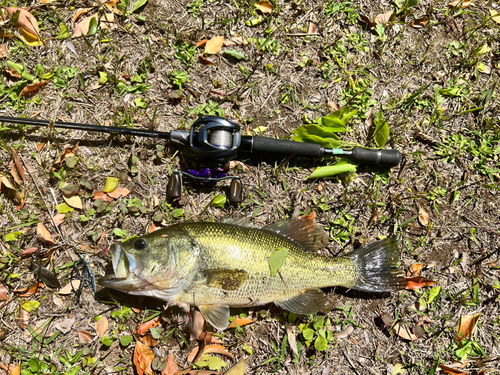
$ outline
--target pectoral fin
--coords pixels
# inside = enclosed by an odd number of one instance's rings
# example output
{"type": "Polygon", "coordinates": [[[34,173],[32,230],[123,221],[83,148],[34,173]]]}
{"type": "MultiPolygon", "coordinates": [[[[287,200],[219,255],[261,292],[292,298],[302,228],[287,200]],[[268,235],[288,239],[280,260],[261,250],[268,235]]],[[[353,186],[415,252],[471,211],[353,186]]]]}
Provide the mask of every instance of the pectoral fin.
{"type": "Polygon", "coordinates": [[[244,270],[222,269],[210,269],[208,270],[203,270],[206,276],[206,284],[209,286],[221,289],[228,291],[234,291],[239,289],[242,284],[246,281],[248,277],[248,273],[244,270]]]}
{"type": "Polygon", "coordinates": [[[279,301],[275,301],[275,304],[282,308],[297,314],[301,314],[306,315],[314,313],[319,311],[324,308],[325,303],[325,299],[324,294],[321,290],[314,289],[310,289],[301,294],[285,300],[279,301]]]}
{"type": "Polygon", "coordinates": [[[230,315],[229,311],[229,307],[224,305],[200,305],[199,309],[205,320],[209,322],[213,327],[217,329],[224,330],[229,326],[229,319],[230,315]]]}

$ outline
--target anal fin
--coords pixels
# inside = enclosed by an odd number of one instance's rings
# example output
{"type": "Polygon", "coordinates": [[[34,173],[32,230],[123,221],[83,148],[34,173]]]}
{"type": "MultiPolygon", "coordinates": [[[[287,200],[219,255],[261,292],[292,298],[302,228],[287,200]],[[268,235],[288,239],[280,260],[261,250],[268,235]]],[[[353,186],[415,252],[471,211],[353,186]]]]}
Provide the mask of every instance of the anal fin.
{"type": "Polygon", "coordinates": [[[294,313],[306,315],[314,313],[319,311],[324,308],[325,303],[325,299],[324,294],[321,290],[315,289],[310,289],[303,292],[303,293],[285,300],[275,302],[275,304],[282,308],[294,313]]]}
{"type": "Polygon", "coordinates": [[[204,318],[216,329],[225,330],[229,325],[229,318],[230,316],[229,307],[225,305],[200,305],[199,309],[204,318]]]}

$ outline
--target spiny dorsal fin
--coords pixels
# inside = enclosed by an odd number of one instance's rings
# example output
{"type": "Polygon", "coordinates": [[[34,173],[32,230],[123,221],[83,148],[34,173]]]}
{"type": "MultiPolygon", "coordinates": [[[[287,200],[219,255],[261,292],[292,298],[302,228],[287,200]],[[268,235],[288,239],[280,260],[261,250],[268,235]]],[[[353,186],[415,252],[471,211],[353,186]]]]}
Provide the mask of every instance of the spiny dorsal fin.
{"type": "Polygon", "coordinates": [[[251,221],[252,220],[246,217],[240,217],[238,218],[230,217],[223,220],[222,219],[222,223],[236,225],[243,227],[255,228],[259,228],[259,226],[251,221]]]}
{"type": "Polygon", "coordinates": [[[325,299],[324,294],[321,290],[315,289],[309,289],[303,293],[285,300],[281,301],[275,302],[275,304],[282,308],[297,314],[301,314],[306,315],[314,313],[319,311],[324,308],[325,303],[325,299]]]}
{"type": "Polygon", "coordinates": [[[245,270],[223,269],[211,269],[207,270],[203,270],[206,276],[206,284],[209,286],[221,289],[228,291],[234,291],[240,288],[240,287],[248,278],[248,274],[245,270]]]}
{"type": "Polygon", "coordinates": [[[303,216],[289,220],[281,221],[268,225],[264,229],[269,230],[288,237],[303,246],[307,251],[315,251],[324,248],[328,243],[328,236],[322,227],[314,221],[315,215],[313,212],[311,215],[303,216]]]}
{"type": "Polygon", "coordinates": [[[229,325],[229,320],[230,314],[229,307],[225,305],[200,305],[199,309],[205,320],[209,322],[214,328],[222,330],[226,329],[229,325]]]}

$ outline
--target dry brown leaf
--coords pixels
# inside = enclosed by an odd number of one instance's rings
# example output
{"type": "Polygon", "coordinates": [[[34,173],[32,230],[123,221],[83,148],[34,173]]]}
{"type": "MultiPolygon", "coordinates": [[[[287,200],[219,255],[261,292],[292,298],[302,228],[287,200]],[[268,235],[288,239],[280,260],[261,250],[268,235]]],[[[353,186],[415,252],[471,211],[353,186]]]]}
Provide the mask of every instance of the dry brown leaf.
{"type": "Polygon", "coordinates": [[[224,46],[246,45],[248,44],[248,41],[243,39],[241,36],[236,36],[234,37],[229,39],[225,39],[224,42],[224,46]]]}
{"type": "Polygon", "coordinates": [[[470,7],[471,1],[469,0],[463,0],[463,3],[462,2],[462,0],[456,0],[454,1],[449,3],[448,6],[451,8],[453,8],[459,5],[461,2],[462,4],[462,8],[470,7]]]}
{"type": "Polygon", "coordinates": [[[21,373],[21,367],[19,363],[18,365],[14,365],[14,367],[10,369],[9,374],[10,375],[20,375],[21,373]]]}
{"type": "Polygon", "coordinates": [[[419,207],[419,214],[418,219],[420,224],[427,227],[429,224],[429,216],[427,212],[421,207],[419,207]]]}
{"type": "Polygon", "coordinates": [[[118,15],[122,15],[122,13],[117,7],[117,3],[118,5],[119,1],[109,1],[104,3],[105,7],[108,8],[109,11],[113,12],[113,13],[118,15]]]}
{"type": "Polygon", "coordinates": [[[158,229],[160,229],[156,227],[154,223],[151,223],[151,226],[149,228],[148,233],[152,233],[158,229]]]}
{"type": "Polygon", "coordinates": [[[15,150],[15,149],[12,148],[10,146],[9,149],[13,158],[13,160],[18,171],[24,183],[26,183],[26,181],[25,172],[23,167],[19,156],[15,150]]]}
{"type": "Polygon", "coordinates": [[[437,281],[434,281],[421,276],[417,276],[415,277],[407,277],[406,279],[408,283],[406,289],[410,290],[420,288],[427,286],[433,285],[437,283],[437,281]]]}
{"type": "Polygon", "coordinates": [[[109,327],[109,324],[108,319],[104,316],[103,316],[96,322],[95,327],[95,329],[100,338],[104,337],[105,334],[109,327]]]}
{"type": "Polygon", "coordinates": [[[216,54],[219,52],[223,45],[224,40],[224,36],[218,36],[209,40],[206,44],[204,53],[207,54],[211,55],[216,54]]]}
{"type": "Polygon", "coordinates": [[[73,32],[72,38],[80,37],[83,35],[87,35],[89,31],[90,23],[94,17],[97,23],[96,15],[95,15],[87,17],[83,18],[80,22],[75,25],[74,34],[73,32]]]}
{"type": "Polygon", "coordinates": [[[5,71],[4,72],[11,76],[13,78],[22,78],[22,75],[21,75],[16,71],[14,69],[8,68],[3,70],[5,71]]]}
{"type": "Polygon", "coordinates": [[[48,4],[53,2],[60,1],[58,0],[40,0],[40,3],[44,4],[48,4]]]}
{"type": "Polygon", "coordinates": [[[113,13],[105,13],[100,17],[99,24],[102,30],[113,28],[117,27],[116,26],[113,13]]]}
{"type": "Polygon", "coordinates": [[[217,343],[218,344],[222,344],[223,342],[216,336],[212,333],[210,332],[204,332],[200,334],[200,335],[197,340],[204,341],[206,345],[211,344],[217,343]]]}
{"type": "Polygon", "coordinates": [[[500,24],[500,13],[498,11],[491,9],[489,10],[493,21],[500,24]]]}
{"type": "Polygon", "coordinates": [[[131,191],[129,190],[130,189],[117,187],[113,192],[106,193],[111,197],[117,199],[121,197],[124,197],[130,194],[131,191]]]}
{"type": "Polygon", "coordinates": [[[152,368],[151,369],[151,364],[154,358],[153,352],[145,345],[140,342],[137,342],[135,347],[134,356],[133,360],[138,374],[141,375],[154,375],[152,368]]]}
{"type": "Polygon", "coordinates": [[[83,344],[90,342],[93,340],[93,336],[90,332],[86,331],[78,331],[78,340],[83,344]]]}
{"type": "Polygon", "coordinates": [[[427,17],[424,17],[416,19],[410,21],[409,25],[414,28],[418,29],[422,28],[426,26],[429,20],[429,18],[427,17]]]}
{"type": "Polygon", "coordinates": [[[199,41],[196,45],[198,47],[200,47],[205,46],[208,41],[207,39],[203,39],[199,41]]]}
{"type": "Polygon", "coordinates": [[[412,341],[418,340],[418,338],[414,333],[413,334],[409,328],[404,325],[396,323],[395,325],[394,323],[393,329],[396,334],[404,339],[412,341]]]}
{"type": "Polygon", "coordinates": [[[213,353],[223,355],[233,360],[234,360],[234,357],[228,352],[224,346],[217,344],[212,344],[214,345],[209,345],[205,347],[203,354],[208,353],[213,353]]]}
{"type": "Polygon", "coordinates": [[[67,284],[57,292],[62,295],[67,295],[71,294],[74,290],[78,290],[79,286],[80,288],[81,281],[79,280],[71,280],[71,282],[67,284]]]}
{"type": "Polygon", "coordinates": [[[7,291],[4,286],[0,283],[0,301],[3,300],[7,299],[7,291]]]}
{"type": "Polygon", "coordinates": [[[40,221],[37,225],[37,237],[41,240],[53,245],[55,245],[56,242],[55,241],[50,233],[40,221]]]}
{"type": "Polygon", "coordinates": [[[161,372],[161,375],[173,375],[179,371],[178,365],[173,355],[171,354],[169,354],[167,358],[167,361],[165,369],[161,372]]]}
{"type": "Polygon", "coordinates": [[[30,287],[28,287],[21,289],[14,290],[13,293],[17,294],[21,297],[26,297],[34,295],[38,292],[39,289],[45,288],[45,285],[41,282],[36,282],[35,284],[30,287]]]}
{"type": "Polygon", "coordinates": [[[479,318],[479,317],[483,314],[479,313],[478,314],[462,316],[459,323],[457,327],[457,334],[456,341],[459,342],[468,337],[472,334],[475,328],[477,322],[479,318]]]}
{"type": "Polygon", "coordinates": [[[255,4],[255,7],[263,13],[265,14],[267,13],[271,13],[273,9],[272,5],[269,1],[265,0],[261,0],[255,4]]]}
{"type": "Polygon", "coordinates": [[[139,337],[139,340],[147,346],[150,347],[155,347],[157,344],[158,346],[158,341],[154,338],[150,332],[148,332],[144,335],[139,337]]]}
{"type": "Polygon", "coordinates": [[[112,202],[113,200],[113,198],[109,197],[108,194],[107,194],[102,191],[96,191],[95,190],[93,199],[96,200],[102,199],[105,202],[112,202]]]}
{"type": "Polygon", "coordinates": [[[376,24],[376,23],[366,16],[362,15],[360,15],[358,21],[359,23],[367,29],[371,29],[375,28],[376,24]]]}
{"type": "Polygon", "coordinates": [[[73,18],[73,23],[77,23],[75,22],[83,15],[94,9],[96,7],[88,7],[90,8],[86,8],[78,9],[74,17],[73,18]]]}
{"type": "Polygon", "coordinates": [[[57,228],[57,226],[58,226],[65,220],[66,216],[67,215],[63,214],[59,213],[60,214],[56,214],[53,218],[54,222],[57,228]]]}
{"type": "Polygon", "coordinates": [[[155,318],[150,320],[144,323],[143,323],[136,328],[136,333],[139,335],[143,335],[147,333],[150,329],[151,328],[157,327],[160,324],[159,317],[157,317],[155,318]]]}
{"type": "Polygon", "coordinates": [[[13,161],[11,161],[10,164],[11,170],[11,174],[15,182],[18,186],[22,186],[21,185],[16,169],[13,161]]]}
{"type": "Polygon", "coordinates": [[[30,318],[30,314],[25,310],[22,308],[22,304],[20,302],[19,309],[18,322],[20,327],[25,330],[27,326],[28,326],[30,318]]]}
{"type": "Polygon", "coordinates": [[[375,23],[378,24],[386,25],[389,21],[393,13],[393,11],[388,11],[390,12],[385,12],[387,13],[377,15],[374,20],[375,23]]]}
{"type": "Polygon", "coordinates": [[[204,55],[199,55],[198,57],[200,62],[203,64],[208,65],[214,65],[215,63],[212,58],[208,58],[203,56],[204,55]]]}
{"type": "Polygon", "coordinates": [[[253,323],[254,321],[250,318],[236,318],[229,326],[229,328],[234,328],[236,327],[235,323],[236,324],[241,327],[242,326],[253,323]]]}
{"type": "Polygon", "coordinates": [[[79,144],[78,142],[75,146],[66,148],[64,152],[60,154],[58,158],[52,166],[52,171],[54,171],[62,166],[64,159],[75,156],[79,144]]]}
{"type": "Polygon", "coordinates": [[[441,365],[439,366],[444,373],[451,375],[467,375],[468,371],[461,370],[450,367],[443,365],[441,365]]]}
{"type": "Polygon", "coordinates": [[[7,48],[5,44],[0,44],[0,58],[2,58],[8,56],[8,52],[7,48]]]}
{"type": "Polygon", "coordinates": [[[316,26],[315,24],[311,22],[309,25],[307,34],[315,34],[316,32],[316,26]]]}
{"type": "Polygon", "coordinates": [[[21,8],[13,7],[7,7],[3,9],[5,9],[8,13],[10,21],[18,10],[19,12],[19,16],[17,21],[14,27],[20,28],[29,33],[35,36],[39,36],[39,30],[38,23],[35,17],[26,10],[21,8]]]}
{"type": "Polygon", "coordinates": [[[226,375],[245,375],[245,370],[246,362],[249,360],[247,359],[240,361],[228,370],[225,374],[226,375]]]}
{"type": "Polygon", "coordinates": [[[35,83],[29,85],[24,88],[19,95],[20,96],[24,96],[31,97],[36,94],[39,89],[46,84],[50,82],[46,80],[42,80],[42,81],[35,83]]]}
{"type": "Polygon", "coordinates": [[[420,263],[418,264],[414,264],[410,266],[407,273],[407,277],[412,277],[419,276],[420,273],[423,268],[424,264],[420,264],[420,263]]]}
{"type": "Polygon", "coordinates": [[[190,318],[189,326],[190,332],[190,341],[192,341],[198,339],[202,332],[205,321],[205,320],[202,314],[197,310],[192,310],[190,318]]]}
{"type": "Polygon", "coordinates": [[[80,197],[76,195],[69,198],[63,195],[63,198],[66,203],[71,207],[78,209],[82,209],[83,205],[80,197]]]}

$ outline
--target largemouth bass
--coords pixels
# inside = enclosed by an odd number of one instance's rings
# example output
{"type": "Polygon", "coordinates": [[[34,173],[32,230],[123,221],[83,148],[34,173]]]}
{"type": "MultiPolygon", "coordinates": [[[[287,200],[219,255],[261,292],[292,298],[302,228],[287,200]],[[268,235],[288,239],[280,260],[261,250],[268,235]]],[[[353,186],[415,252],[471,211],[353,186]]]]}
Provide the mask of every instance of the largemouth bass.
{"type": "Polygon", "coordinates": [[[370,292],[389,292],[404,288],[407,284],[398,266],[400,254],[396,240],[391,238],[373,243],[340,257],[327,257],[311,252],[325,246],[329,242],[326,233],[309,215],[298,218],[273,224],[262,229],[249,226],[240,220],[233,223],[196,222],[173,225],[146,235],[115,244],[111,248],[113,273],[98,280],[100,285],[135,295],[149,296],[178,305],[189,311],[189,306],[197,306],[205,319],[217,329],[226,329],[229,323],[229,307],[246,307],[273,303],[296,314],[310,314],[321,310],[325,303],[324,293],[318,288],[340,286],[370,292]],[[287,250],[286,258],[276,274],[272,276],[268,259],[276,251],[287,250]]]}

